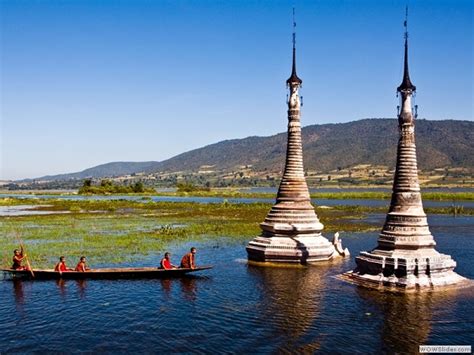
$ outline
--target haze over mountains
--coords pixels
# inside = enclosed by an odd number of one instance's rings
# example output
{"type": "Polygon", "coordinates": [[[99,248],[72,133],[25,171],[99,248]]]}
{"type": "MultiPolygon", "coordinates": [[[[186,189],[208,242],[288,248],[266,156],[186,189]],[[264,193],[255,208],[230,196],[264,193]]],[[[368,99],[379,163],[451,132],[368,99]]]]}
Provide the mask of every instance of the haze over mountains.
{"type": "MultiPolygon", "coordinates": [[[[284,165],[286,146],[286,132],[266,137],[251,137],[223,141],[183,153],[161,162],[112,162],[87,169],[81,172],[42,177],[34,180],[43,181],[113,177],[139,173],[198,172],[202,166],[213,166],[212,170],[238,170],[241,165],[252,165],[253,171],[280,171],[284,165]]],[[[346,123],[313,125],[302,128],[305,169],[325,172],[340,168],[346,168],[360,164],[383,165],[391,167],[395,165],[398,130],[396,119],[365,119],[346,123]]],[[[419,168],[426,170],[444,167],[457,167],[474,168],[474,122],[453,120],[433,121],[419,119],[416,123],[416,137],[419,168]]]]}

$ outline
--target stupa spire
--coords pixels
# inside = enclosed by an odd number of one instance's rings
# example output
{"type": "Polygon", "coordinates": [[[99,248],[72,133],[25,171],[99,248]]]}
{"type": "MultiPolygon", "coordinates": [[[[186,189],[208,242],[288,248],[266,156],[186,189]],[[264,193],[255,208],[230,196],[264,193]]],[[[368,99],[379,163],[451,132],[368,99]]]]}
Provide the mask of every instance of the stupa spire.
{"type": "Polygon", "coordinates": [[[416,86],[413,85],[410,79],[409,73],[408,60],[408,5],[406,8],[405,20],[404,23],[405,31],[404,35],[405,41],[404,50],[405,48],[404,57],[404,70],[402,83],[400,85],[397,89],[398,92],[407,91],[412,91],[412,92],[416,91],[416,86]]]}
{"type": "Polygon", "coordinates": [[[286,82],[289,89],[288,110],[288,130],[286,158],[284,171],[277,195],[275,204],[260,225],[263,234],[250,241],[247,250],[249,260],[264,262],[277,262],[308,263],[330,259],[341,254],[348,254],[347,250],[343,251],[339,240],[334,245],[321,235],[323,227],[318,218],[312,205],[310,196],[304,172],[301,127],[301,105],[299,91],[302,81],[296,74],[296,67],[295,22],[293,16],[293,57],[292,74],[286,82]]]}
{"type": "Polygon", "coordinates": [[[295,84],[301,86],[302,82],[302,80],[297,76],[296,69],[296,29],[295,12],[295,8],[293,8],[293,26],[292,41],[293,45],[292,60],[292,70],[291,75],[288,79],[286,83],[287,83],[287,86],[293,85],[295,84]]]}
{"type": "Polygon", "coordinates": [[[430,289],[435,287],[456,284],[465,280],[453,271],[457,263],[448,255],[442,254],[435,250],[435,241],[429,229],[427,218],[423,208],[418,176],[415,136],[415,117],[412,112],[411,98],[416,87],[411,83],[408,73],[407,44],[407,24],[405,18],[405,65],[403,83],[396,89],[400,93],[401,109],[398,115],[399,132],[400,136],[398,144],[396,167],[394,177],[391,202],[384,225],[379,235],[377,247],[369,252],[361,252],[356,259],[357,268],[353,271],[342,275],[363,286],[382,288],[391,288],[405,290],[424,288],[430,289]]]}

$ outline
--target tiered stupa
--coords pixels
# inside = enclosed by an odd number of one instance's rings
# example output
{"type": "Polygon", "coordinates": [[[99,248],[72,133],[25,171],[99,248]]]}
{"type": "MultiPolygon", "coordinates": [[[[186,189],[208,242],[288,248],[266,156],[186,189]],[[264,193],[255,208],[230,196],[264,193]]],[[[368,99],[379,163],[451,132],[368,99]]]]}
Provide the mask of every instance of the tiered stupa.
{"type": "MultiPolygon", "coordinates": [[[[328,260],[344,252],[336,236],[333,244],[321,235],[323,228],[312,205],[304,173],[301,131],[300,112],[301,104],[298,90],[303,82],[296,74],[296,60],[295,35],[293,31],[293,59],[291,76],[286,82],[290,92],[288,103],[288,130],[286,162],[283,176],[279,188],[275,204],[261,225],[262,234],[250,241],[247,247],[248,259],[252,261],[265,262],[309,263],[319,261],[328,260]]],[[[347,248],[345,253],[348,254],[347,248]]]]}
{"type": "Polygon", "coordinates": [[[392,197],[385,223],[378,239],[378,246],[370,252],[361,252],[356,259],[356,269],[342,276],[362,286],[390,288],[406,290],[423,288],[427,289],[460,283],[466,279],[457,274],[453,270],[457,264],[449,255],[441,254],[435,250],[436,243],[429,229],[426,215],[423,208],[418,177],[415,138],[414,115],[412,109],[412,97],[416,90],[409,77],[408,62],[408,33],[405,29],[405,45],[403,81],[397,89],[401,102],[401,110],[398,115],[400,137],[398,145],[396,168],[394,177],[392,197]]]}

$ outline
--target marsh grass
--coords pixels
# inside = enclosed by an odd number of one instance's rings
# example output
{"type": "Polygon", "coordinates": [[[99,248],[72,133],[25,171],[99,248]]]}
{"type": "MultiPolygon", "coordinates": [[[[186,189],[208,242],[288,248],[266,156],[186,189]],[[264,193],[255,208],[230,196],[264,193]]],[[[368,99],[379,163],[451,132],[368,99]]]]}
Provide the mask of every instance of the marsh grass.
{"type": "MultiPolygon", "coordinates": [[[[263,221],[271,207],[269,203],[240,204],[236,203],[203,204],[190,202],[155,202],[147,200],[134,201],[126,200],[110,200],[14,199],[0,199],[0,205],[36,204],[38,210],[57,211],[69,211],[69,214],[61,214],[0,217],[0,242],[2,252],[1,263],[3,267],[10,267],[13,249],[18,247],[18,237],[24,242],[32,265],[36,267],[53,267],[60,255],[65,255],[68,259],[68,266],[73,267],[81,255],[87,256],[92,266],[97,265],[138,262],[148,256],[160,256],[170,246],[180,242],[211,240],[222,237],[245,241],[260,233],[259,223],[263,221]]],[[[374,230],[380,228],[364,222],[363,218],[369,213],[379,212],[385,213],[387,208],[380,208],[357,206],[338,206],[331,208],[316,208],[318,215],[325,228],[325,234],[329,239],[334,231],[354,232],[374,230]]],[[[461,212],[472,211],[472,209],[465,209],[461,212]]]]}
{"type": "MultiPolygon", "coordinates": [[[[259,225],[272,205],[259,203],[253,204],[232,204],[228,203],[210,204],[114,200],[95,201],[91,200],[70,201],[59,199],[46,200],[36,199],[27,201],[28,204],[49,205],[37,207],[41,210],[56,211],[70,211],[70,214],[22,216],[0,218],[1,233],[0,237],[3,253],[2,266],[10,266],[12,250],[18,246],[17,235],[22,239],[28,249],[29,258],[35,267],[52,267],[60,255],[66,255],[71,267],[81,255],[85,255],[95,264],[109,264],[135,261],[152,254],[162,254],[170,244],[182,241],[210,239],[222,236],[246,240],[260,233],[259,225]]],[[[326,230],[335,229],[335,221],[330,221],[345,215],[339,211],[331,212],[324,210],[326,230]]],[[[26,202],[9,199],[1,204],[17,205],[26,202]]],[[[358,224],[357,229],[365,227],[358,224]]]]}
{"type": "MultiPolygon", "coordinates": [[[[275,193],[267,193],[247,191],[241,191],[229,189],[215,189],[217,190],[203,191],[181,192],[162,192],[158,195],[165,196],[183,196],[206,197],[240,198],[267,198],[271,199],[275,198],[275,193]]],[[[338,200],[347,199],[385,199],[387,200],[391,198],[391,192],[371,191],[344,191],[342,188],[341,191],[335,192],[315,192],[311,194],[311,198],[318,199],[334,199],[338,200]]],[[[474,200],[474,192],[422,192],[422,196],[424,200],[447,201],[469,201],[474,200]]]]}

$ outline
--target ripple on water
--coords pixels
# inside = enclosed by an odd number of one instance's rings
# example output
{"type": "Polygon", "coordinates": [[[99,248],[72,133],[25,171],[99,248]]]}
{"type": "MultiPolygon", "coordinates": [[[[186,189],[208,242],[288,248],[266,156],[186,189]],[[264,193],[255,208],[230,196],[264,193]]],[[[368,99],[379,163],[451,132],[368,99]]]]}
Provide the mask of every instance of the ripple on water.
{"type": "MultiPolygon", "coordinates": [[[[323,353],[343,352],[371,353],[416,352],[418,344],[472,344],[474,329],[472,290],[462,290],[447,294],[398,295],[362,289],[334,278],[339,273],[354,268],[353,258],[341,260],[331,265],[319,265],[308,268],[264,268],[252,266],[242,262],[246,257],[243,243],[222,238],[219,249],[211,248],[216,242],[198,244],[198,261],[203,264],[214,263],[215,268],[198,276],[167,280],[150,280],[38,282],[0,282],[0,350],[7,352],[27,352],[31,351],[64,352],[78,351],[91,352],[155,352],[160,351],[206,353],[239,353],[243,352],[268,353],[312,353],[319,350],[323,353]]],[[[464,223],[457,225],[435,217],[432,232],[436,235],[439,251],[454,250],[453,256],[465,276],[474,278],[474,267],[470,261],[474,258],[474,239],[464,223]],[[443,230],[448,223],[451,227],[449,235],[443,230]]],[[[375,246],[378,232],[370,233],[355,233],[344,237],[344,242],[355,256],[361,250],[369,250],[375,246]]],[[[188,243],[169,249],[177,259],[192,245],[188,243]]],[[[470,218],[472,228],[474,218],[470,218]]]]}

